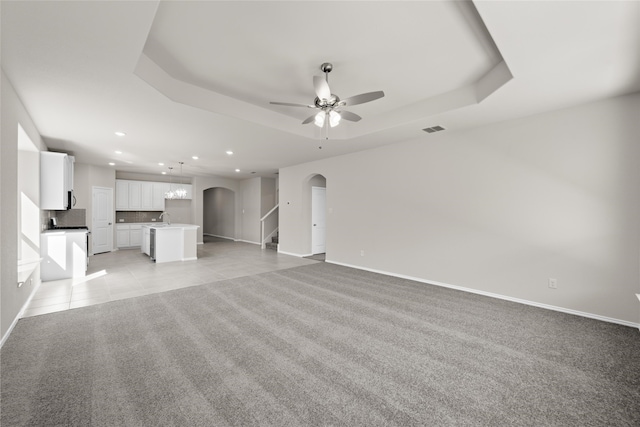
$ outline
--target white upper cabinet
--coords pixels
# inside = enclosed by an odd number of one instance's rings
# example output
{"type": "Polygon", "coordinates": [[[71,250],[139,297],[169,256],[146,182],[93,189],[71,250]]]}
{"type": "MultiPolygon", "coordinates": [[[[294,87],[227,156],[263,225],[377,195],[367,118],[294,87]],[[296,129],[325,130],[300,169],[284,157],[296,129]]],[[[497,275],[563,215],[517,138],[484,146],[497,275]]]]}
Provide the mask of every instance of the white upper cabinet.
{"type": "Polygon", "coordinates": [[[116,211],[128,210],[129,206],[129,181],[123,180],[116,180],[116,203],[115,205],[116,211]]]}
{"type": "Polygon", "coordinates": [[[71,209],[74,203],[73,190],[73,179],[74,157],[64,153],[59,153],[43,151],[40,155],[40,209],[47,210],[64,210],[71,209]]]}
{"type": "Polygon", "coordinates": [[[142,203],[141,202],[141,181],[129,181],[129,210],[141,210],[142,203]]]}
{"type": "Polygon", "coordinates": [[[153,182],[140,182],[141,191],[141,195],[140,200],[142,210],[153,210],[154,206],[153,201],[154,192],[153,191],[153,182]]]}
{"type": "Polygon", "coordinates": [[[153,196],[153,210],[160,210],[164,211],[165,207],[165,194],[169,188],[169,183],[152,182],[153,196]]]}
{"type": "MultiPolygon", "coordinates": [[[[161,182],[152,182],[128,180],[116,180],[116,211],[165,211],[165,193],[169,190],[170,184],[161,182]]],[[[180,185],[187,190],[187,195],[186,199],[192,199],[192,185],[188,184],[180,185]]],[[[179,184],[173,184],[172,187],[175,191],[178,188],[179,184]]]]}
{"type": "Polygon", "coordinates": [[[141,182],[141,210],[157,211],[164,210],[165,206],[164,200],[164,194],[168,188],[168,184],[155,182],[141,182]]]}

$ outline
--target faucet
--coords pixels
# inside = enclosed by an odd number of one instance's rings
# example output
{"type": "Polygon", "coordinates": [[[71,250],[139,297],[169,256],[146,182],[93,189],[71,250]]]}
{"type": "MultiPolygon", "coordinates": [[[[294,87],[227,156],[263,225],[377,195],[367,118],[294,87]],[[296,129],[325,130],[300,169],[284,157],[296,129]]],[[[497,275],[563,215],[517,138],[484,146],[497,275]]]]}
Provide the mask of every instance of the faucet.
{"type": "Polygon", "coordinates": [[[171,225],[171,223],[170,214],[166,212],[162,212],[158,218],[162,220],[164,216],[167,216],[169,218],[167,224],[170,225],[171,225]]]}

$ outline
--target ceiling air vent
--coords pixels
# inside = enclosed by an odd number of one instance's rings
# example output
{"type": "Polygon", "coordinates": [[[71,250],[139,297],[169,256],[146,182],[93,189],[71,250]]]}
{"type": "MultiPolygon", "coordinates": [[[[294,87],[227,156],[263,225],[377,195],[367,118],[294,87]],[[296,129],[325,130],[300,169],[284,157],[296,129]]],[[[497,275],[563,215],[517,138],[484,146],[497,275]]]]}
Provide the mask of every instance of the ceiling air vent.
{"type": "Polygon", "coordinates": [[[422,129],[424,131],[428,133],[434,133],[436,132],[445,130],[446,129],[441,126],[432,126],[434,127],[430,127],[422,129]]]}

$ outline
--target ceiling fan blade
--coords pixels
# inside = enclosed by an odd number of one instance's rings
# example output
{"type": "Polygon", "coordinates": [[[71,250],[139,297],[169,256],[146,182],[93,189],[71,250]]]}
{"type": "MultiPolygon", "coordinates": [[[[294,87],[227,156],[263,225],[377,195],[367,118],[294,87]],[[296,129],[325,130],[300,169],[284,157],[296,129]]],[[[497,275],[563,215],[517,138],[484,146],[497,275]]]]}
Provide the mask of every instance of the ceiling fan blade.
{"type": "Polygon", "coordinates": [[[290,106],[297,107],[314,108],[314,106],[308,105],[299,104],[295,103],[277,102],[270,102],[270,104],[277,105],[290,106]]]}
{"type": "Polygon", "coordinates": [[[374,91],[376,92],[371,92],[358,95],[345,99],[340,102],[340,105],[351,106],[360,104],[372,101],[384,97],[384,91],[374,91]]]}
{"type": "Polygon", "coordinates": [[[356,122],[362,119],[362,117],[354,113],[347,111],[342,110],[344,111],[338,111],[342,119],[343,119],[351,121],[356,122]]]}
{"type": "Polygon", "coordinates": [[[330,99],[331,95],[330,87],[324,77],[318,76],[314,76],[313,79],[314,88],[317,96],[320,99],[330,99]]]}
{"type": "Polygon", "coordinates": [[[316,114],[315,114],[305,119],[302,123],[303,125],[306,124],[313,122],[315,120],[316,114]]]}

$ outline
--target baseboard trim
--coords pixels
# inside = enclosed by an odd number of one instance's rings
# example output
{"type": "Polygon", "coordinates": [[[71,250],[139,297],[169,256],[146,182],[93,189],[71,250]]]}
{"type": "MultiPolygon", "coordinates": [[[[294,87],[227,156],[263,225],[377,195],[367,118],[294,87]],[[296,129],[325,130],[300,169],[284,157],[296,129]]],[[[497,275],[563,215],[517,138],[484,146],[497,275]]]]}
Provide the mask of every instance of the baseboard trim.
{"type": "Polygon", "coordinates": [[[192,257],[188,258],[183,258],[182,261],[193,261],[199,259],[196,257],[192,257]]]}
{"type": "Polygon", "coordinates": [[[628,321],[576,310],[536,302],[485,291],[445,283],[426,279],[374,269],[339,262],[330,260],[324,260],[328,263],[390,276],[414,281],[471,293],[508,301],[550,310],[579,316],[616,324],[638,328],[640,331],[640,323],[636,323],[628,321]]]}
{"type": "Polygon", "coordinates": [[[307,256],[311,256],[313,254],[300,254],[283,251],[280,250],[278,246],[278,251],[276,251],[280,254],[293,256],[302,258],[307,256]]]}
{"type": "Polygon", "coordinates": [[[0,341],[0,348],[2,348],[5,343],[13,330],[17,324],[18,321],[23,317],[24,313],[29,305],[34,296],[39,288],[42,282],[41,280],[38,280],[32,291],[30,295],[13,321],[0,341]]]}
{"type": "Polygon", "coordinates": [[[235,239],[236,242],[240,242],[252,244],[261,246],[259,245],[262,245],[258,242],[251,241],[239,239],[235,239]]]}

